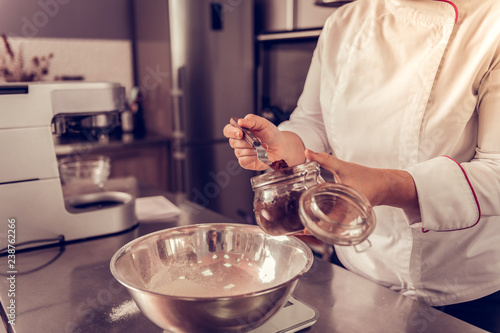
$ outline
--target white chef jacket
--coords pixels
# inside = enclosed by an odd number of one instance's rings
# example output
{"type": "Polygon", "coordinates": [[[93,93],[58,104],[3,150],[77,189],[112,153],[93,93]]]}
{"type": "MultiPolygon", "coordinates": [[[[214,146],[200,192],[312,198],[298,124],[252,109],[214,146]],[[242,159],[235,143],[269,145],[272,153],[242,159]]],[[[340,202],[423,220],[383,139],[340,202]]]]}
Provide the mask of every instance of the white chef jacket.
{"type": "Polygon", "coordinates": [[[353,247],[335,246],[339,259],[348,269],[427,304],[437,306],[472,300],[500,290],[500,2],[496,0],[458,0],[450,1],[416,0],[358,0],[336,10],[325,24],[314,54],[303,92],[289,121],[281,124],[280,129],[296,132],[307,147],[315,151],[330,152],[340,159],[372,167],[408,170],[415,180],[420,208],[419,216],[407,216],[402,209],[385,206],[375,207],[377,226],[369,239],[372,245],[367,251],[358,254],[353,247]]]}

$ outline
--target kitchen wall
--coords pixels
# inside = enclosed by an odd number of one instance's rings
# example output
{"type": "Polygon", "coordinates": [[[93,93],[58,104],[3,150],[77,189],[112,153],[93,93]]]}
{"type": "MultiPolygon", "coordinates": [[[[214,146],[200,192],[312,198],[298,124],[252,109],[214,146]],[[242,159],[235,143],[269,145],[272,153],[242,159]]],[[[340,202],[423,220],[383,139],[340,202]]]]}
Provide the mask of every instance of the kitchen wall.
{"type": "MultiPolygon", "coordinates": [[[[131,0],[24,0],[20,1],[0,0],[0,33],[7,36],[15,57],[14,62],[7,51],[4,42],[0,39],[0,66],[20,66],[21,61],[26,69],[34,66],[32,60],[35,56],[39,58],[53,54],[49,64],[49,73],[42,77],[46,80],[53,80],[64,76],[75,77],[83,76],[86,81],[110,81],[122,83],[129,91],[134,82],[133,67],[133,25],[131,0]]],[[[5,81],[5,76],[0,76],[0,81],[5,81]]]]}

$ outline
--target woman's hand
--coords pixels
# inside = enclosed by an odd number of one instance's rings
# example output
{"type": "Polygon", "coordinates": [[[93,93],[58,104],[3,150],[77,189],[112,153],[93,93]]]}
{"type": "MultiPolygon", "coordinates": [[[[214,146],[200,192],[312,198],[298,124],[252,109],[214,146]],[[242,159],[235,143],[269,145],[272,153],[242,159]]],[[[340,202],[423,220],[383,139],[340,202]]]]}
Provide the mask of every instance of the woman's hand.
{"type": "Polygon", "coordinates": [[[316,161],[325,169],[333,173],[337,181],[344,184],[352,187],[361,193],[368,199],[372,206],[383,205],[388,205],[405,209],[410,213],[416,213],[419,209],[418,199],[416,188],[413,179],[409,173],[403,170],[371,168],[356,164],[343,161],[327,153],[315,153],[307,148],[305,155],[309,161],[316,161]]]}
{"type": "MultiPolygon", "coordinates": [[[[238,120],[238,125],[249,129],[260,139],[263,146],[266,150],[271,161],[284,160],[290,165],[298,164],[305,160],[303,152],[304,148],[302,142],[298,136],[290,132],[282,132],[273,124],[266,119],[256,115],[250,114],[238,120]]],[[[241,130],[229,124],[224,127],[223,133],[229,140],[230,147],[234,148],[234,152],[241,166],[246,169],[255,170],[264,170],[269,167],[256,159],[256,150],[243,138],[243,134],[241,130]]]]}

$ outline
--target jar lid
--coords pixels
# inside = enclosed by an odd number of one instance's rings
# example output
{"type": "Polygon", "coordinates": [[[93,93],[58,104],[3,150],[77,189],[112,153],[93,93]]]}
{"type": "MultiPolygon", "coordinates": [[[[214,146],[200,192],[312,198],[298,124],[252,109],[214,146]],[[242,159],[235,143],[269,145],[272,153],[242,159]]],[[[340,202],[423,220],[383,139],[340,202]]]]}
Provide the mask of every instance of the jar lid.
{"type": "Polygon", "coordinates": [[[320,168],[319,164],[315,161],[305,163],[301,164],[295,166],[273,171],[266,172],[260,175],[251,178],[251,184],[254,189],[262,186],[271,184],[289,179],[294,179],[292,178],[305,175],[309,172],[313,171],[318,173],[320,172],[320,168]]]}
{"type": "Polygon", "coordinates": [[[351,187],[343,184],[329,182],[317,185],[305,191],[301,196],[299,202],[299,212],[302,223],[314,236],[326,243],[340,245],[354,245],[362,243],[372,232],[375,226],[376,221],[374,212],[369,202],[366,197],[351,187]]]}

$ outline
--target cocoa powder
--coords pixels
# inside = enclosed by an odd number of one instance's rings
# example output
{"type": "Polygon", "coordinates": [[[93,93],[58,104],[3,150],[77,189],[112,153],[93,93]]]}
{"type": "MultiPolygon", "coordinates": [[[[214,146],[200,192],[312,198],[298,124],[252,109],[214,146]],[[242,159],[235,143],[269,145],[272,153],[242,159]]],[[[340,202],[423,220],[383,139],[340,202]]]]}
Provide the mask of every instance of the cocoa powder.
{"type": "Polygon", "coordinates": [[[278,170],[284,169],[289,167],[285,160],[281,159],[283,160],[274,161],[270,166],[273,170],[277,171],[278,170]]]}
{"type": "Polygon", "coordinates": [[[292,233],[303,230],[304,228],[299,216],[299,201],[302,191],[291,191],[283,195],[272,198],[268,201],[264,202],[257,202],[255,205],[256,218],[259,225],[269,234],[274,236],[292,233]]]}

